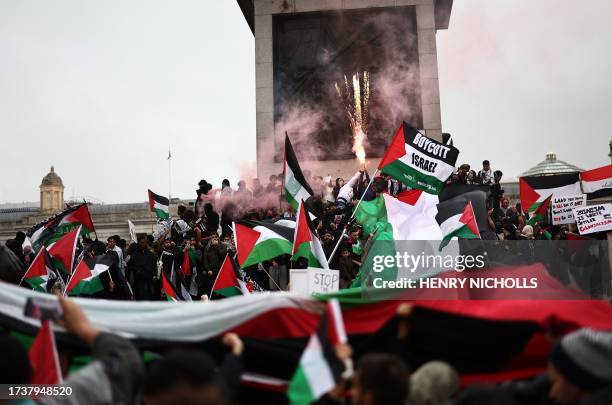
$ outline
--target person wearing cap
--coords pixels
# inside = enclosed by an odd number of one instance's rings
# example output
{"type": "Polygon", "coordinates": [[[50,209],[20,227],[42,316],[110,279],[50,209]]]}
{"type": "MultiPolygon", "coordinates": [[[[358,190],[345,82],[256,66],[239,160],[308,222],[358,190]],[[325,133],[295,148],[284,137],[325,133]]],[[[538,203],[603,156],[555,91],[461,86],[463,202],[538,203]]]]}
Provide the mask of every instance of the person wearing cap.
{"type": "Polygon", "coordinates": [[[550,380],[549,398],[561,404],[612,404],[612,331],[606,332],[586,328],[578,330],[567,335],[555,346],[551,354],[548,369],[548,376],[550,380]]]}

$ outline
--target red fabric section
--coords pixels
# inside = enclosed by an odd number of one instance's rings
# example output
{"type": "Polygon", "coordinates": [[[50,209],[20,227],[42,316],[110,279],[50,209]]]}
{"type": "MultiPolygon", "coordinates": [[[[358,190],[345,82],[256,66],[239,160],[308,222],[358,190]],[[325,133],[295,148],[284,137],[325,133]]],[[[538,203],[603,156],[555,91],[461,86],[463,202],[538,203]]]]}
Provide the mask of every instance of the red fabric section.
{"type": "Polygon", "coordinates": [[[258,239],[261,233],[243,225],[235,223],[235,237],[237,253],[237,257],[240,264],[244,263],[250,254],[258,239]]]}
{"type": "Polygon", "coordinates": [[[192,271],[191,266],[189,254],[189,250],[188,248],[183,250],[183,259],[180,268],[180,272],[183,276],[188,277],[192,275],[192,271]]]}
{"type": "Polygon", "coordinates": [[[229,329],[222,333],[234,332],[241,336],[259,339],[277,339],[303,337],[310,336],[316,329],[320,321],[320,315],[296,308],[276,308],[261,314],[244,322],[236,327],[229,329]]]}
{"type": "Polygon", "coordinates": [[[226,255],[212,289],[214,291],[230,287],[234,287],[239,288],[239,286],[229,255],[226,255]]]}
{"type": "Polygon", "coordinates": [[[25,275],[23,280],[35,277],[39,277],[47,275],[46,258],[47,251],[45,247],[42,247],[38,254],[37,254],[35,258],[31,263],[25,275]]]}
{"type": "Polygon", "coordinates": [[[153,211],[154,209],[154,205],[155,203],[152,192],[151,190],[148,190],[148,194],[149,202],[150,211],[153,211]]]}
{"type": "Polygon", "coordinates": [[[378,169],[381,169],[385,166],[397,160],[406,154],[405,140],[404,133],[404,124],[402,123],[396,132],[392,141],[384,156],[378,165],[378,169]]]}
{"type": "Polygon", "coordinates": [[[300,201],[298,211],[299,213],[296,221],[295,238],[293,247],[292,254],[295,254],[301,244],[303,243],[312,241],[312,236],[308,224],[306,215],[308,215],[304,206],[303,201],[300,201]]]}
{"type": "Polygon", "coordinates": [[[55,384],[59,383],[61,378],[59,374],[60,368],[56,361],[58,360],[56,351],[51,334],[53,333],[51,328],[50,321],[46,320],[41,322],[41,326],[35,339],[34,340],[29,352],[29,358],[33,370],[31,384],[55,384]]]}
{"type": "Polygon", "coordinates": [[[412,206],[416,205],[417,202],[423,192],[422,190],[408,190],[401,192],[397,197],[397,199],[403,202],[412,206]]]}
{"type": "Polygon", "coordinates": [[[51,256],[55,259],[59,260],[67,271],[70,272],[72,271],[72,266],[74,258],[74,251],[76,243],[76,239],[78,238],[79,228],[75,228],[60,238],[48,251],[51,256]]]}
{"type": "Polygon", "coordinates": [[[528,211],[531,206],[536,202],[540,196],[523,178],[519,178],[519,184],[520,196],[522,208],[524,211],[528,211]]]}
{"type": "Polygon", "coordinates": [[[607,165],[602,167],[586,171],[580,173],[580,179],[584,181],[596,181],[611,178],[612,180],[612,165],[607,165]]]}
{"type": "Polygon", "coordinates": [[[472,206],[471,201],[468,201],[463,213],[459,220],[459,221],[467,226],[474,235],[480,236],[479,230],[477,224],[472,206]]]}

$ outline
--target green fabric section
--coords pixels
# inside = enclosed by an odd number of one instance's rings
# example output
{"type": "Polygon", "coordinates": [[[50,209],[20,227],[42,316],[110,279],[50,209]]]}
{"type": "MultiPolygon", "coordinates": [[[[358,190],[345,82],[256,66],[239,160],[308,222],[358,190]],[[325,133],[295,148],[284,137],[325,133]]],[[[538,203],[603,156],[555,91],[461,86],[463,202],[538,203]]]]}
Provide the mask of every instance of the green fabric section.
{"type": "Polygon", "coordinates": [[[44,287],[44,279],[41,277],[33,277],[23,280],[25,281],[35,290],[41,292],[47,292],[45,288],[44,287]]]}
{"type": "Polygon", "coordinates": [[[382,174],[387,174],[398,180],[411,188],[425,191],[431,194],[439,194],[444,184],[442,181],[435,177],[424,174],[405,164],[399,160],[397,160],[381,169],[382,174]]]}
{"type": "Polygon", "coordinates": [[[287,396],[291,405],[307,405],[312,403],[315,399],[306,375],[300,364],[297,369],[290,382],[287,389],[287,396]]]}
{"type": "Polygon", "coordinates": [[[277,238],[268,239],[256,244],[242,266],[243,268],[286,254],[291,254],[292,250],[292,243],[285,239],[277,238]]]}
{"type": "Polygon", "coordinates": [[[242,295],[242,293],[238,288],[234,286],[230,286],[222,289],[214,290],[213,293],[227,297],[238,296],[242,295]]]}
{"type": "Polygon", "coordinates": [[[294,198],[294,197],[289,190],[285,186],[284,193],[285,199],[292,207],[294,211],[297,211],[299,204],[294,198]]]}
{"type": "Polygon", "coordinates": [[[311,242],[305,242],[298,246],[296,253],[292,256],[291,260],[294,261],[301,257],[307,259],[308,265],[310,267],[322,268],[323,267],[314,254],[311,247],[311,242]]]}
{"type": "Polygon", "coordinates": [[[547,218],[540,214],[533,214],[530,218],[527,223],[527,225],[535,226],[537,222],[538,223],[548,223],[547,218]]]}
{"type": "Polygon", "coordinates": [[[68,292],[68,295],[92,295],[100,291],[104,290],[104,288],[99,277],[95,277],[92,279],[87,281],[83,280],[78,283],[72,290],[68,292]]]}
{"type": "Polygon", "coordinates": [[[441,242],[439,248],[440,252],[450,241],[455,236],[459,238],[468,239],[473,239],[477,238],[475,234],[471,231],[467,225],[465,225],[447,235],[444,236],[441,242]]]}
{"type": "Polygon", "coordinates": [[[362,225],[364,233],[367,234],[371,233],[374,229],[378,228],[378,230],[386,230],[390,225],[387,220],[387,214],[383,195],[381,195],[370,201],[362,201],[357,209],[355,213],[355,217],[358,223],[362,225]]]}
{"type": "Polygon", "coordinates": [[[70,274],[71,272],[66,269],[65,268],[61,260],[60,260],[53,258],[52,257],[52,262],[54,267],[59,270],[65,274],[70,274]]]}
{"type": "Polygon", "coordinates": [[[343,307],[353,307],[385,300],[392,299],[401,293],[394,289],[368,289],[361,286],[339,290],[338,292],[326,293],[317,293],[313,294],[313,297],[322,301],[327,301],[331,299],[336,299],[341,303],[343,307]]]}
{"type": "Polygon", "coordinates": [[[166,219],[170,218],[170,216],[169,212],[167,212],[158,208],[155,208],[154,210],[157,218],[160,219],[166,219]]]}

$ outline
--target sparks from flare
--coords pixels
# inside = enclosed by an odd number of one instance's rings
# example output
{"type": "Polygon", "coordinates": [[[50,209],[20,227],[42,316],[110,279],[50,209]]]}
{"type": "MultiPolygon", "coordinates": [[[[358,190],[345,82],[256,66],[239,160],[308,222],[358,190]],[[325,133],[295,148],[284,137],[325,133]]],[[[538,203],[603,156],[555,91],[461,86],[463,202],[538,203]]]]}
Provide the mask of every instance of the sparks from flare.
{"type": "Polygon", "coordinates": [[[362,74],[358,72],[353,75],[351,82],[344,74],[344,87],[343,91],[337,81],[334,83],[337,94],[341,100],[347,114],[353,135],[353,143],[352,150],[357,157],[361,164],[365,164],[366,158],[365,145],[367,141],[367,135],[369,115],[369,100],[370,94],[369,73],[365,70],[362,74]]]}

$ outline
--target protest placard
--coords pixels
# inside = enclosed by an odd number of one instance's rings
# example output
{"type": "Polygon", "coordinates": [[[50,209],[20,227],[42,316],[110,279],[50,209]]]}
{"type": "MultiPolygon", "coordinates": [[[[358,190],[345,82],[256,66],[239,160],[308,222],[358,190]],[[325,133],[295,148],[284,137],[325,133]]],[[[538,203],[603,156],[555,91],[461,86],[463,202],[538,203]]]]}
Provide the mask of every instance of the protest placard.
{"type": "Polygon", "coordinates": [[[594,205],[582,208],[573,209],[574,216],[576,220],[579,232],[583,235],[598,232],[612,230],[612,204],[609,203],[605,204],[594,205]]]}
{"type": "Polygon", "coordinates": [[[553,196],[551,203],[552,224],[554,225],[567,224],[575,222],[573,211],[574,208],[586,207],[586,194],[579,194],[581,195],[565,196],[559,196],[557,197],[553,196]]]}
{"type": "Polygon", "coordinates": [[[310,268],[306,269],[294,269],[290,270],[290,288],[291,292],[296,292],[306,294],[318,293],[335,292],[339,290],[339,271],[337,270],[322,269],[318,268],[310,268]]]}

